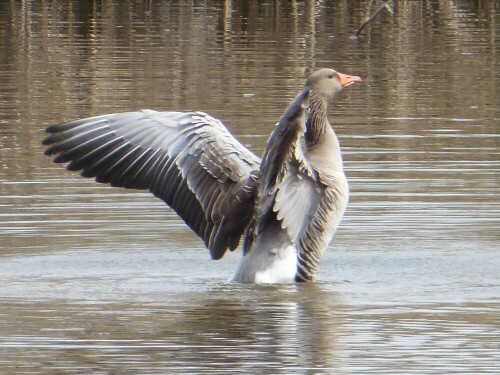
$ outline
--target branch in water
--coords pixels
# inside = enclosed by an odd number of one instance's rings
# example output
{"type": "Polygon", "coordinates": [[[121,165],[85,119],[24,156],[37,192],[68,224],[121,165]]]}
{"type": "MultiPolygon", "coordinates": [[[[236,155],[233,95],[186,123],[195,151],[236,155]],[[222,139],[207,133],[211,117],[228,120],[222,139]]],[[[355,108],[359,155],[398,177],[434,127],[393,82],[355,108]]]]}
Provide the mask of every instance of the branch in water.
{"type": "Polygon", "coordinates": [[[383,2],[371,16],[370,17],[371,8],[374,0],[370,0],[367,9],[366,17],[364,21],[357,30],[354,35],[355,37],[359,37],[360,34],[364,27],[372,21],[385,7],[392,15],[393,11],[389,3],[392,3],[392,0],[387,0],[383,2]]]}

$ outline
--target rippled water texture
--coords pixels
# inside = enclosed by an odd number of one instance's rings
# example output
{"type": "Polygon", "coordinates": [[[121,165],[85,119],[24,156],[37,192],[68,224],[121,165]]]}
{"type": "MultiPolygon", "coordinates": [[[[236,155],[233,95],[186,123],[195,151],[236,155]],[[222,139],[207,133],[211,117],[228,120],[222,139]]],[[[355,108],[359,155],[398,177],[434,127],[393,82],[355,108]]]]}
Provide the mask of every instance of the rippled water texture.
{"type": "Polygon", "coordinates": [[[268,2],[244,1],[139,2],[103,1],[4,1],[0,6],[0,374],[172,374],[176,373],[349,374],[463,374],[500,373],[499,203],[498,194],[499,152],[499,9],[496,1],[398,1],[393,14],[383,11],[358,40],[350,38],[363,19],[367,1],[268,2]],[[47,125],[87,116],[145,108],[164,110],[203,110],[221,119],[242,142],[260,156],[275,122],[302,85],[309,71],[319,67],[333,67],[342,72],[362,76],[364,83],[346,89],[329,112],[341,142],[352,198],[342,224],[321,265],[316,285],[243,286],[227,283],[241,255],[238,251],[215,263],[199,241],[164,203],[146,193],[109,188],[68,172],[45,157],[40,143],[47,125]]]}

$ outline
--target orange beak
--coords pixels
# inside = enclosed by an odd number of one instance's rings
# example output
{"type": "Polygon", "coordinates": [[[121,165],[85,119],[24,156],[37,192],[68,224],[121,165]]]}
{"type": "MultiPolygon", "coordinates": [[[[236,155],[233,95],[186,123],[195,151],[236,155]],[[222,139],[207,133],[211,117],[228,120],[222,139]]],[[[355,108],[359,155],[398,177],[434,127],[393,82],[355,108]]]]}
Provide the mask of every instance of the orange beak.
{"type": "Polygon", "coordinates": [[[349,86],[353,84],[362,82],[361,78],[357,76],[352,76],[340,73],[337,73],[340,79],[341,84],[342,88],[349,86]]]}

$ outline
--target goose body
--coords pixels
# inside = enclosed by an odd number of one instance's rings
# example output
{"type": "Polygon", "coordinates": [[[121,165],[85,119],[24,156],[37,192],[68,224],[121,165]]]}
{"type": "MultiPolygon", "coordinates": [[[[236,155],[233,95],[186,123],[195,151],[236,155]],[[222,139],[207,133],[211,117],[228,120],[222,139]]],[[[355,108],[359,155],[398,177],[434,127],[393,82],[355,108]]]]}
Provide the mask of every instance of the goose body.
{"type": "Polygon", "coordinates": [[[348,202],[348,185],[344,173],[339,143],[327,118],[327,104],[342,88],[361,81],[359,77],[345,75],[330,69],[321,69],[311,75],[304,88],[289,106],[273,131],[261,160],[235,139],[220,121],[202,112],[159,112],[148,110],[99,116],[51,126],[46,131],[51,134],[42,142],[49,146],[45,153],[56,156],[54,161],[60,163],[69,162],[68,170],[81,170],[82,175],[113,186],[149,190],[168,204],[204,242],[213,259],[220,259],[228,249],[235,250],[243,236],[243,255],[233,280],[238,282],[277,283],[299,281],[313,281],[322,255],[340,222],[348,202]]]}

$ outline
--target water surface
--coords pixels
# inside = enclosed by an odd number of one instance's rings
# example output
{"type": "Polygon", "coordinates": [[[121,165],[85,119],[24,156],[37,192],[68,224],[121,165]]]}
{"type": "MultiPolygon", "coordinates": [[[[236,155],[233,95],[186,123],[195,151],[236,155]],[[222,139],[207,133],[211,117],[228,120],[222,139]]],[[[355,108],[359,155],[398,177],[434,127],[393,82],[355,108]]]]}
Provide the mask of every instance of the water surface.
{"type": "Polygon", "coordinates": [[[0,374],[270,373],[385,374],[500,373],[499,288],[498,109],[498,9],[494,2],[458,1],[399,2],[393,15],[384,12],[358,41],[350,38],[364,17],[365,2],[204,2],[148,4],[121,1],[5,3],[0,11],[0,374]],[[221,119],[242,142],[260,156],[275,122],[301,87],[307,74],[317,67],[333,67],[342,72],[360,75],[365,82],[342,92],[329,114],[341,142],[352,197],[342,225],[321,264],[317,285],[241,286],[228,283],[240,256],[239,250],[220,261],[211,261],[200,240],[161,202],[144,192],[108,188],[64,170],[44,156],[41,143],[46,125],[94,115],[145,108],[164,110],[203,110],[221,119]]]}

